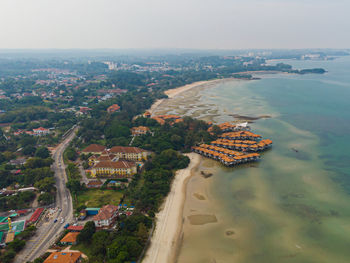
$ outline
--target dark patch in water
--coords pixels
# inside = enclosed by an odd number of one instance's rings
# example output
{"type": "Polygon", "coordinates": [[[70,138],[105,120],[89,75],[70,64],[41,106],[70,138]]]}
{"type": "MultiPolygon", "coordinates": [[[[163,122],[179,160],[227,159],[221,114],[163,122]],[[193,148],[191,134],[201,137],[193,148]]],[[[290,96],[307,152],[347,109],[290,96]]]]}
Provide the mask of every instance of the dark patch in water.
{"type": "Polygon", "coordinates": [[[317,223],[319,224],[323,223],[321,221],[322,217],[327,216],[327,214],[311,206],[304,204],[294,204],[288,203],[283,205],[283,208],[288,211],[301,217],[309,220],[313,223],[317,223]]]}
{"type": "Polygon", "coordinates": [[[255,197],[254,192],[253,194],[252,190],[248,189],[242,189],[238,190],[233,193],[233,197],[238,200],[243,201],[254,199],[255,197]]]}
{"type": "Polygon", "coordinates": [[[250,116],[246,116],[237,114],[231,114],[228,116],[231,116],[235,118],[236,119],[241,120],[245,120],[252,121],[261,119],[270,118],[272,117],[268,115],[263,115],[255,117],[250,116]]]}
{"type": "Polygon", "coordinates": [[[288,193],[282,196],[283,199],[296,198],[304,198],[304,194],[300,193],[288,193]]]}

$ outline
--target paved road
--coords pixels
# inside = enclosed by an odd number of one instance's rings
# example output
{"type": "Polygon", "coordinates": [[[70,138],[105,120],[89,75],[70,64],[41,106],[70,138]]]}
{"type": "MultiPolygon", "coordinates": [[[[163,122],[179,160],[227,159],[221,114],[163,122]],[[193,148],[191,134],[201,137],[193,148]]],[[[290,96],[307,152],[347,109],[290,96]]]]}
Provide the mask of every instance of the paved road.
{"type": "Polygon", "coordinates": [[[28,241],[25,248],[16,256],[15,263],[21,263],[31,261],[45,253],[45,252],[56,240],[63,230],[64,225],[68,222],[69,224],[73,219],[73,211],[72,198],[69,191],[66,187],[67,177],[65,170],[65,167],[63,159],[63,152],[75,136],[75,128],[54,151],[52,156],[54,160],[53,168],[55,173],[57,191],[56,200],[56,208],[63,209],[53,218],[46,222],[43,222],[38,228],[34,237],[28,241]],[[59,220],[54,224],[54,218],[59,218],[59,220]],[[64,223],[61,223],[61,217],[64,218],[64,223]]]}

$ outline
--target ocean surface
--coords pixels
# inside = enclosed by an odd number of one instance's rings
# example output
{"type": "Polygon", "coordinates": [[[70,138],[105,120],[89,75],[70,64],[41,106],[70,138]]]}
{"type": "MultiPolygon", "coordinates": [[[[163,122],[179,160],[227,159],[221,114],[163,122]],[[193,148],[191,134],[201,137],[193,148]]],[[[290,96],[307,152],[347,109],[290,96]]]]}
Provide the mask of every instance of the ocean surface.
{"type": "Polygon", "coordinates": [[[273,140],[273,148],[263,153],[260,162],[234,168],[226,168],[210,160],[203,161],[199,170],[207,170],[215,173],[210,179],[203,179],[198,175],[189,182],[184,213],[184,233],[178,259],[179,263],[211,263],[215,262],[260,263],[284,262],[303,263],[343,263],[350,262],[350,56],[330,61],[283,61],[297,68],[323,67],[329,72],[323,75],[291,75],[285,74],[263,75],[261,80],[247,81],[228,81],[190,91],[164,104],[160,109],[164,112],[189,115],[206,120],[212,120],[217,123],[235,120],[235,114],[253,117],[266,115],[271,117],[257,120],[251,124],[252,131],[273,140]],[[193,224],[188,220],[188,216],[198,214],[215,215],[216,219],[206,223],[193,224]]]}

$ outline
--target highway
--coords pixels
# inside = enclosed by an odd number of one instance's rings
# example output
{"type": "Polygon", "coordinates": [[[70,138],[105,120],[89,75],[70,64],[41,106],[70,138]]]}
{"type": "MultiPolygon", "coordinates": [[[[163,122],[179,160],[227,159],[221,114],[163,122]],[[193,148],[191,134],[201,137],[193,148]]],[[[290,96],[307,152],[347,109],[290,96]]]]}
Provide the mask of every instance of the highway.
{"type": "Polygon", "coordinates": [[[54,160],[53,169],[55,173],[56,185],[57,190],[56,195],[56,200],[55,204],[58,211],[53,218],[41,224],[38,228],[34,237],[27,241],[25,248],[17,255],[14,262],[17,263],[21,263],[31,261],[45,253],[45,252],[56,240],[62,232],[66,223],[71,223],[73,220],[73,209],[72,198],[69,191],[66,187],[67,178],[63,157],[64,150],[66,149],[70,142],[75,136],[76,127],[69,132],[63,140],[52,153],[52,157],[54,160]],[[58,218],[57,222],[53,222],[55,218],[58,218]],[[63,218],[64,222],[62,224],[60,219],[63,218]]]}

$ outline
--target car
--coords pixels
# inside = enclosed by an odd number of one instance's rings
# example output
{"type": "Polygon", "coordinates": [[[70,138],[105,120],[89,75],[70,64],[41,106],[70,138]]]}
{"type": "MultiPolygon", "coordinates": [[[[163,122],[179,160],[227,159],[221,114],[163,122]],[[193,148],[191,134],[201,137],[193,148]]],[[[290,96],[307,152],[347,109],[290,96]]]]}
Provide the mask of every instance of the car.
{"type": "Polygon", "coordinates": [[[57,218],[54,220],[54,224],[55,223],[58,221],[57,218]]]}
{"type": "Polygon", "coordinates": [[[61,220],[61,224],[63,224],[65,220],[64,219],[63,217],[61,220]]]}

